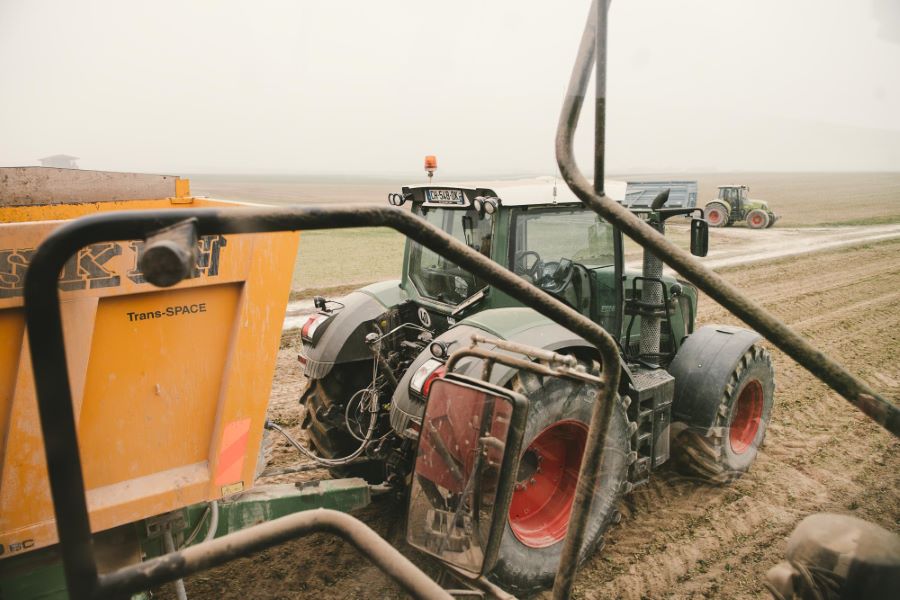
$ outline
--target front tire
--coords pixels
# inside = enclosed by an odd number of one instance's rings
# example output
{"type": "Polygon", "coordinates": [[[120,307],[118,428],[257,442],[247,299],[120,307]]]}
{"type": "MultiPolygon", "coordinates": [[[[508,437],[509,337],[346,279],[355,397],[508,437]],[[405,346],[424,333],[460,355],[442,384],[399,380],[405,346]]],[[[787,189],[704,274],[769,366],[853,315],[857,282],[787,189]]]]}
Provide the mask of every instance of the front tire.
{"type": "MultiPolygon", "coordinates": [[[[520,373],[513,381],[513,389],[529,398],[529,409],[523,442],[524,447],[498,560],[490,576],[505,589],[517,594],[529,594],[551,585],[558,566],[569,520],[592,410],[595,387],[563,378],[541,378],[531,373],[520,373]]],[[[608,527],[616,520],[618,503],[626,485],[630,439],[630,430],[625,410],[618,397],[605,443],[601,481],[595,494],[592,510],[579,560],[583,560],[599,546],[608,527]]]]}
{"type": "Polygon", "coordinates": [[[685,430],[676,438],[675,451],[675,463],[682,472],[717,483],[725,483],[739,477],[749,470],[764,440],[774,401],[774,371],[769,353],[761,347],[753,345],[743,355],[732,372],[720,403],[714,425],[706,435],[690,429],[685,430]]]}

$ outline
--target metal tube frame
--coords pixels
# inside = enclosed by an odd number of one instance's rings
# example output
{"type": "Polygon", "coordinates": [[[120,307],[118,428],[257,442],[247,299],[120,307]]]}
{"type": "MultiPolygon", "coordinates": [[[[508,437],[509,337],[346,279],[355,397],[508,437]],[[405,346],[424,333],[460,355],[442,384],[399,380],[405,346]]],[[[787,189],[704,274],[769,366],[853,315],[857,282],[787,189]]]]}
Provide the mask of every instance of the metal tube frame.
{"type": "Polygon", "coordinates": [[[350,543],[376,566],[415,598],[439,598],[450,600],[451,596],[389,543],[361,521],[343,512],[321,508],[296,513],[270,521],[140,563],[99,577],[94,591],[95,597],[121,598],[194,573],[215,567],[248,554],[300,537],[314,533],[328,533],[339,537],[350,543]]]}
{"type": "MultiPolygon", "coordinates": [[[[198,235],[354,227],[389,226],[437,252],[592,343],[599,352],[603,367],[600,399],[594,405],[575,500],[553,594],[556,599],[570,596],[592,496],[602,462],[603,443],[620,377],[619,353],[614,339],[597,324],[434,227],[405,212],[384,207],[340,208],[309,207],[260,209],[189,209],[167,212],[110,213],[83,218],[58,228],[35,251],[25,282],[25,312],[52,495],[67,583],[72,598],[107,597],[115,580],[118,591],[136,589],[141,564],[98,578],[91,537],[64,346],[57,280],[64,263],[81,248],[97,242],[147,238],[150,234],[187,218],[197,218],[198,235]]],[[[582,202],[665,262],[893,434],[900,437],[900,410],[721,278],[604,194],[605,81],[608,0],[594,0],[565,98],[556,138],[556,156],[563,179],[582,202]],[[593,64],[597,67],[595,150],[595,182],[592,186],[578,168],[573,155],[573,139],[593,64]]],[[[256,530],[276,521],[233,534],[241,537],[222,560],[242,556],[308,532],[303,528],[292,529],[290,535],[262,537],[256,530]]],[[[175,561],[159,581],[170,581],[190,573],[185,560],[175,561]]],[[[228,538],[222,538],[182,551],[207,552],[206,546],[228,538]]]]}
{"type": "MultiPolygon", "coordinates": [[[[805,339],[688,253],[671,243],[662,235],[604,193],[607,35],[609,0],[593,0],[559,119],[556,137],[557,163],[564,181],[583,203],[622,231],[747,324],[887,430],[900,438],[900,409],[883,398],[836,362],[815,348],[805,339]],[[574,155],[574,135],[585,98],[592,66],[596,66],[594,182],[593,187],[577,166],[574,155]]],[[[587,521],[590,505],[575,501],[553,590],[553,599],[562,600],[570,597],[577,565],[577,556],[583,541],[583,526],[587,521]]],[[[578,483],[579,497],[597,481],[600,448],[589,435],[578,483]],[[596,452],[598,458],[588,463],[596,452]]],[[[604,403],[594,405],[591,433],[595,422],[608,423],[608,416],[599,417],[596,413],[612,409],[604,403]]]]}
{"type": "MultiPolygon", "coordinates": [[[[92,215],[65,224],[49,235],[34,253],[25,281],[25,314],[52,497],[64,569],[70,596],[75,599],[109,597],[116,581],[116,594],[124,590],[139,591],[148,581],[140,564],[99,578],[93,548],[66,359],[57,279],[65,263],[82,248],[98,242],[143,239],[164,228],[188,219],[196,219],[197,236],[358,227],[390,227],[448,259],[590,342],[597,348],[602,365],[600,395],[596,405],[613,407],[612,396],[618,387],[620,372],[619,354],[615,340],[599,325],[442,231],[406,211],[388,207],[370,206],[318,207],[317,206],[232,209],[180,209],[176,211],[136,211],[92,215]]],[[[270,535],[260,542],[255,527],[229,539],[229,550],[222,560],[246,555],[310,531],[298,526],[288,535],[270,535]]],[[[169,566],[153,582],[171,581],[194,571],[185,560],[168,560],[175,553],[152,564],[169,566]]],[[[593,419],[588,443],[601,442],[606,428],[593,419]]],[[[181,552],[205,553],[205,543],[181,552]]],[[[401,578],[400,582],[408,587],[412,582],[401,578]]]]}

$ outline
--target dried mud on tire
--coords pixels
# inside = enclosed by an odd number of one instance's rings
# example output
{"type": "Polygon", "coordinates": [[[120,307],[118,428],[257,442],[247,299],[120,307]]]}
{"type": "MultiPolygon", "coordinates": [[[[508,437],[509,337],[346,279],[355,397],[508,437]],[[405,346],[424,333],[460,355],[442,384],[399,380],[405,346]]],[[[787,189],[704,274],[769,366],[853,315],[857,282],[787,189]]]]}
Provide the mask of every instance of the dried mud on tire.
{"type": "MultiPolygon", "coordinates": [[[[779,383],[766,439],[750,472],[727,486],[713,486],[680,475],[666,467],[624,501],[622,522],[608,531],[604,550],[587,560],[578,572],[574,598],[766,598],[761,582],[766,570],[782,557],[786,538],[797,523],[812,512],[827,511],[856,515],[895,531],[900,527],[900,443],[768,343],[779,383]]],[[[738,266],[721,274],[894,402],[900,401],[900,242],[894,241],[781,260],[766,265],[738,266]]],[[[400,598],[403,594],[351,547],[332,537],[312,536],[189,578],[186,583],[190,599],[276,598],[400,598]]],[[[296,364],[296,348],[281,350],[269,416],[291,426],[291,433],[299,434],[300,408],[297,400],[304,384],[296,364]]],[[[403,545],[404,505],[381,501],[357,515],[433,575],[435,566],[403,545]]],[[[740,323],[708,298],[701,298],[699,323],[740,323]]],[[[295,453],[277,439],[267,451],[271,462],[281,466],[296,460],[295,453]]],[[[175,598],[170,585],[156,591],[156,598],[175,598]]],[[[303,480],[328,476],[326,471],[302,473],[303,480]]]]}

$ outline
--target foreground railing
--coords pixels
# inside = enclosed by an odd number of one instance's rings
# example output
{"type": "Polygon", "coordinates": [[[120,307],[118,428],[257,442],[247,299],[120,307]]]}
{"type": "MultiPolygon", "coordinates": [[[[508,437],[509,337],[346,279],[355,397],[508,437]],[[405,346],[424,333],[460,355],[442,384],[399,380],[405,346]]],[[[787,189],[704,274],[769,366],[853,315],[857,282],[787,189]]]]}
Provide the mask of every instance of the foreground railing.
{"type": "MultiPolygon", "coordinates": [[[[556,152],[559,169],[568,186],[584,203],[646,249],[652,250],[661,260],[722,305],[887,430],[900,438],[900,409],[883,398],[836,362],[814,347],[800,335],[689,254],[676,246],[625,208],[604,194],[607,33],[609,0],[594,0],[582,38],[561,113],[556,136],[556,152]],[[593,187],[577,166],[573,151],[574,135],[585,98],[592,66],[596,66],[594,183],[593,187]]],[[[589,506],[582,503],[574,506],[553,593],[554,598],[562,600],[570,596],[577,564],[576,558],[582,542],[582,534],[589,515],[589,506]]],[[[579,498],[587,496],[597,483],[599,460],[587,462],[598,448],[590,438],[579,478],[579,498]]],[[[608,408],[596,405],[592,422],[606,422],[598,412],[608,408]]]]}

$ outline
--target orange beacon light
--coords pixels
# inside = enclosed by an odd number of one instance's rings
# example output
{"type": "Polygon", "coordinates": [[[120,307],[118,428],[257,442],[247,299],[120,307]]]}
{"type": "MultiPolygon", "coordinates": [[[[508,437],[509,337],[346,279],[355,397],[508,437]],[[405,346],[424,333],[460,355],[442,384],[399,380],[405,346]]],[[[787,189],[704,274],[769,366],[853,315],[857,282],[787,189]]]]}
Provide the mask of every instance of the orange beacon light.
{"type": "Polygon", "coordinates": [[[427,174],[430,182],[432,177],[434,173],[437,169],[437,159],[435,155],[426,155],[424,159],[424,167],[427,174]]]}

